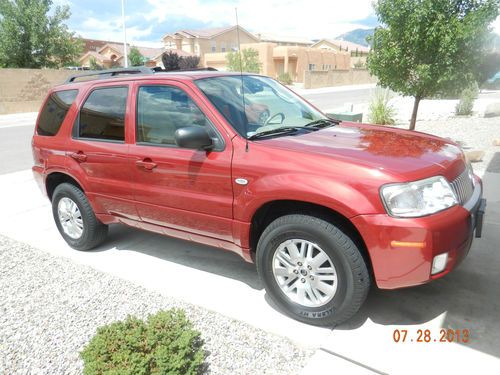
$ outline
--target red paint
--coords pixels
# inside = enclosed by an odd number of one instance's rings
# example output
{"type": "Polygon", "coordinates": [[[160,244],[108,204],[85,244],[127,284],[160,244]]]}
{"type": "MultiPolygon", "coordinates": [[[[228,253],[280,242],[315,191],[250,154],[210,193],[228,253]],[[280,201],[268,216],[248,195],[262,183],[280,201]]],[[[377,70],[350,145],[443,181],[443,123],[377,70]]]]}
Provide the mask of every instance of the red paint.
{"type": "Polygon", "coordinates": [[[264,204],[278,200],[291,200],[313,203],[327,208],[349,220],[359,232],[369,253],[376,282],[380,288],[396,288],[424,283],[447,273],[461,261],[470,247],[472,235],[469,212],[459,205],[424,218],[400,219],[387,216],[379,195],[380,186],[387,183],[411,181],[437,175],[453,180],[465,169],[465,163],[462,152],[453,142],[421,133],[375,126],[348,123],[306,134],[251,141],[247,152],[245,140],[238,135],[193,83],[193,79],[222,74],[198,72],[189,74],[162,74],[77,83],[58,87],[53,90],[79,88],[79,93],[57,135],[52,137],[33,135],[34,175],[44,191],[47,176],[55,172],[67,174],[79,183],[87,195],[99,219],[106,223],[120,223],[233,251],[250,261],[250,235],[252,216],[264,204]],[[210,152],[135,144],[136,97],[138,86],[145,84],[168,84],[184,90],[217,128],[225,143],[224,150],[210,152]],[[115,143],[73,139],[70,135],[81,106],[93,87],[116,86],[129,86],[125,127],[125,143],[115,143]],[[450,251],[447,270],[431,278],[430,271],[433,255],[450,251]],[[424,248],[393,248],[390,241],[425,242],[424,248]],[[248,180],[248,185],[239,185],[234,182],[238,177],[248,180]],[[84,154],[83,159],[71,154],[84,154]]]}

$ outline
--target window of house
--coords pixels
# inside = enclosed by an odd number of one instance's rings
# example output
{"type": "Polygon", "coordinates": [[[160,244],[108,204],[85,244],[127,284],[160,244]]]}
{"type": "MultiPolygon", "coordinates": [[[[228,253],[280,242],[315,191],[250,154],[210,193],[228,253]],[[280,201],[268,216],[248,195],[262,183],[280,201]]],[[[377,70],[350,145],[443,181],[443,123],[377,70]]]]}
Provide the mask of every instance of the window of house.
{"type": "Polygon", "coordinates": [[[231,43],[231,51],[235,52],[238,51],[238,47],[236,43],[231,43]]]}
{"type": "Polygon", "coordinates": [[[211,43],[211,51],[212,53],[216,52],[217,48],[217,44],[216,41],[212,40],[211,43]]]}
{"type": "Polygon", "coordinates": [[[316,69],[316,65],[314,64],[309,64],[309,69],[310,71],[314,71],[316,69]]]}
{"type": "Polygon", "coordinates": [[[110,87],[97,89],[92,92],[87,99],[80,112],[78,135],[81,138],[87,138],[103,140],[120,141],[124,141],[125,137],[125,127],[124,123],[126,110],[126,103],[128,91],[128,87],[110,87]]]}
{"type": "Polygon", "coordinates": [[[175,133],[177,129],[189,126],[208,126],[209,121],[190,97],[182,90],[174,87],[164,86],[144,86],[139,88],[137,103],[137,125],[136,129],[137,133],[137,143],[142,143],[158,145],[175,145],[175,133]]]}
{"type": "Polygon", "coordinates": [[[37,135],[48,136],[55,136],[58,132],[64,120],[71,105],[75,99],[78,93],[78,90],[65,90],[52,93],[46,102],[41,112],[37,130],[37,135]]]}
{"type": "Polygon", "coordinates": [[[221,45],[221,52],[226,52],[226,46],[225,42],[221,42],[220,47],[221,45]]]}

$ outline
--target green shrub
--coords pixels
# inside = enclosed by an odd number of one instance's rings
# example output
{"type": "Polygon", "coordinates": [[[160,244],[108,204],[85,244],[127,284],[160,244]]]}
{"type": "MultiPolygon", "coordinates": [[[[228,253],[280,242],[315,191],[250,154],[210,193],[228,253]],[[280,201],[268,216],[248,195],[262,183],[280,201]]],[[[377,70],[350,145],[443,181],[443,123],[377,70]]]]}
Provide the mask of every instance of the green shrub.
{"type": "Polygon", "coordinates": [[[278,77],[278,81],[286,85],[291,85],[293,82],[292,78],[288,72],[284,73],[280,73],[278,77]]]}
{"type": "Polygon", "coordinates": [[[455,108],[456,115],[469,116],[472,114],[475,99],[478,97],[479,91],[477,83],[468,88],[463,90],[461,94],[460,99],[458,103],[455,108]]]}
{"type": "Polygon", "coordinates": [[[395,120],[396,110],[389,103],[389,89],[385,90],[377,89],[374,94],[370,102],[368,118],[371,123],[381,125],[395,125],[395,120]]]}
{"type": "Polygon", "coordinates": [[[84,364],[84,375],[105,374],[141,375],[158,374],[199,374],[203,369],[205,357],[200,333],[192,328],[192,324],[187,319],[182,310],[161,311],[148,317],[146,322],[130,316],[124,321],[117,322],[98,328],[97,333],[81,353],[84,364]]]}

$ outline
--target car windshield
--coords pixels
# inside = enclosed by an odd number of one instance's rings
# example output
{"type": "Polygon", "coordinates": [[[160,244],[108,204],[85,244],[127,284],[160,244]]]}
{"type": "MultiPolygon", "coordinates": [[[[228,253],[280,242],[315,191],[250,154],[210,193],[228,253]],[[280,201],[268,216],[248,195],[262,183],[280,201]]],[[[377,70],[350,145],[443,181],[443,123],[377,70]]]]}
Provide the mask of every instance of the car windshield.
{"type": "Polygon", "coordinates": [[[324,115],[292,92],[271,78],[251,75],[234,75],[228,76],[204,78],[194,81],[199,88],[239,134],[246,138],[252,137],[257,134],[282,128],[301,127],[319,120],[327,119],[324,115]]]}

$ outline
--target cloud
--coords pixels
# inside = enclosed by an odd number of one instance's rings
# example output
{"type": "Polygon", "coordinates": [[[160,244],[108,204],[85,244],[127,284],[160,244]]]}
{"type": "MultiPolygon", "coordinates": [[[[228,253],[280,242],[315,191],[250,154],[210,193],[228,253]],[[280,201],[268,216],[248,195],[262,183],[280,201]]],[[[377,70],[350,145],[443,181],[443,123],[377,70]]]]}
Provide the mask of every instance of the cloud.
{"type": "Polygon", "coordinates": [[[290,0],[249,0],[226,1],[217,0],[213,1],[199,0],[147,0],[151,10],[143,15],[148,21],[161,23],[176,17],[187,17],[213,27],[231,25],[235,24],[235,10],[237,6],[240,25],[254,32],[271,33],[285,35],[311,37],[309,38],[333,37],[341,33],[360,27],[367,27],[361,22],[374,14],[371,5],[372,0],[357,0],[343,1],[319,0],[307,3],[290,0]]]}

